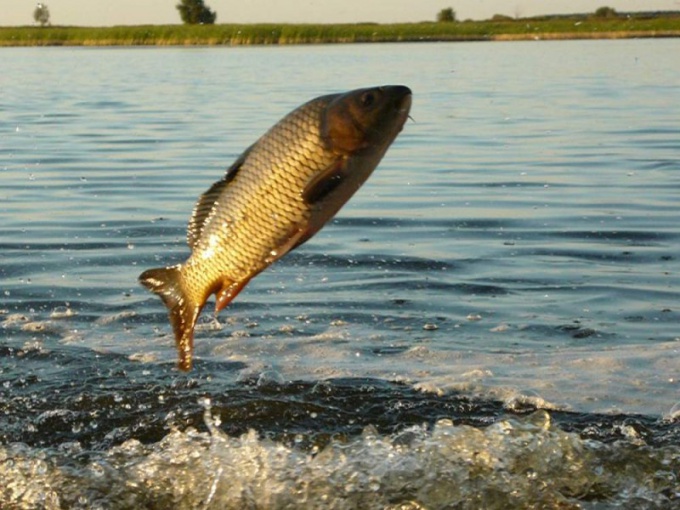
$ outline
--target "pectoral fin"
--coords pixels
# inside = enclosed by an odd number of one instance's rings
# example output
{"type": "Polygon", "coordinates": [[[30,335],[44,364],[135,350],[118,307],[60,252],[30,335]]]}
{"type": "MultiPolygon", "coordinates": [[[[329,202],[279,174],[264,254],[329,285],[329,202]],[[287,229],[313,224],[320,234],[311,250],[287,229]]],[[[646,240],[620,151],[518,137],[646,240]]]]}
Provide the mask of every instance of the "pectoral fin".
{"type": "Polygon", "coordinates": [[[339,158],[330,165],[330,166],[316,174],[307,184],[302,193],[302,197],[308,205],[314,205],[320,202],[345,181],[348,176],[345,172],[345,158],[339,158]]]}
{"type": "Polygon", "coordinates": [[[310,207],[310,213],[307,224],[301,230],[297,238],[296,247],[302,244],[318,232],[338,211],[359,187],[363,181],[353,175],[353,168],[347,158],[339,157],[334,163],[314,176],[308,183],[302,193],[302,198],[310,207]]]}

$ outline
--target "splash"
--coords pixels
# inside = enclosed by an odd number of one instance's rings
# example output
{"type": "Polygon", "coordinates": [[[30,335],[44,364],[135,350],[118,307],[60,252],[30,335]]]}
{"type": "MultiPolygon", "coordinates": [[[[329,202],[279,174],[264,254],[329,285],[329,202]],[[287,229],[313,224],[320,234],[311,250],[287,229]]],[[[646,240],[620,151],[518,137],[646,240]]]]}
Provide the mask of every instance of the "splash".
{"type": "Polygon", "coordinates": [[[116,509],[151,508],[201,509],[284,508],[385,509],[458,508],[463,509],[594,508],[672,508],[680,502],[678,479],[680,468],[680,447],[657,448],[631,443],[608,444],[584,439],[553,424],[549,412],[540,410],[526,417],[503,419],[485,428],[454,424],[451,420],[441,419],[431,428],[416,426],[385,436],[369,425],[358,438],[333,440],[323,448],[302,448],[294,441],[288,444],[261,437],[253,430],[234,438],[224,434],[207,410],[205,418],[208,432],[174,430],[156,444],[144,445],[133,438],[105,452],[85,452],[77,443],[63,444],[55,449],[37,450],[18,443],[0,447],[0,475],[5,483],[0,495],[3,508],[31,509],[96,508],[116,509]]]}

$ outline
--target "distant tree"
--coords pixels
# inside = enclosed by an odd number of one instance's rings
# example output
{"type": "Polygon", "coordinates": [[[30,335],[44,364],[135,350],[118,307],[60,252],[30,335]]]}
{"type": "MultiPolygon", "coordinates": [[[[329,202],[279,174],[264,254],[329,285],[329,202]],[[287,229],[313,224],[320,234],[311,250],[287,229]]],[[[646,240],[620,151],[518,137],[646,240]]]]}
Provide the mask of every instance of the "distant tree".
{"type": "Polygon", "coordinates": [[[602,18],[610,18],[617,17],[618,15],[617,11],[613,8],[604,6],[599,8],[595,11],[595,17],[602,18]]]}
{"type": "Polygon", "coordinates": [[[182,0],[176,6],[180,14],[182,21],[186,24],[214,24],[216,19],[217,14],[204,4],[204,0],[182,0]]]}
{"type": "Polygon", "coordinates": [[[513,21],[513,19],[511,16],[500,14],[494,14],[491,19],[493,21],[513,21]]]}
{"type": "Polygon", "coordinates": [[[34,11],[33,16],[34,20],[42,26],[49,24],[50,13],[48,7],[44,4],[38,3],[34,11]]]}
{"type": "Polygon", "coordinates": [[[449,7],[441,10],[437,15],[437,22],[454,22],[456,19],[456,15],[453,9],[449,7]]]}

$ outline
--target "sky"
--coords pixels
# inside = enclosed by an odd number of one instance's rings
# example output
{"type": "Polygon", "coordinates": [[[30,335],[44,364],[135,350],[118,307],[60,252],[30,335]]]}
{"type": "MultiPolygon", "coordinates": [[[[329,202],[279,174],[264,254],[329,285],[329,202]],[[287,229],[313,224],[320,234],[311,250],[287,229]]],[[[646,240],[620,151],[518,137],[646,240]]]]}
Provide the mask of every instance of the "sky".
{"type": "MultiPolygon", "coordinates": [[[[442,8],[453,7],[458,19],[487,19],[496,14],[523,17],[547,14],[561,14],[594,12],[598,7],[609,6],[621,12],[638,11],[673,10],[680,11],[680,0],[237,0],[203,0],[211,9],[217,12],[217,23],[251,23],[264,22],[287,23],[349,23],[365,21],[384,23],[433,20],[442,8]]],[[[51,24],[56,25],[102,26],[151,24],[172,24],[181,22],[175,6],[179,0],[40,0],[49,7],[51,24]]],[[[0,0],[0,26],[33,25],[33,11],[37,3],[35,0],[0,0]]]]}

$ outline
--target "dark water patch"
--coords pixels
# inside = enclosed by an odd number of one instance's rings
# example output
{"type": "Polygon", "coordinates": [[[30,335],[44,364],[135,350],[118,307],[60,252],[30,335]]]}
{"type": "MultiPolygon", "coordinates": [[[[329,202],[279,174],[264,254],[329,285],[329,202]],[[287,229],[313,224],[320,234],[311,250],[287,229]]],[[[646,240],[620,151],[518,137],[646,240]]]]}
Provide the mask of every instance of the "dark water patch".
{"type": "Polygon", "coordinates": [[[578,249],[554,247],[538,247],[532,248],[514,247],[518,254],[530,257],[536,256],[560,259],[582,260],[618,264],[628,264],[657,263],[659,259],[659,253],[645,253],[638,250],[602,249],[578,249]]]}
{"type": "Polygon", "coordinates": [[[484,294],[506,293],[503,289],[480,285],[452,283],[430,278],[419,278],[415,279],[408,275],[401,275],[392,273],[383,279],[376,279],[375,277],[368,281],[364,279],[354,282],[331,283],[328,287],[330,291],[350,291],[359,288],[364,288],[374,290],[391,290],[406,293],[417,291],[435,291],[442,292],[446,294],[465,294],[469,293],[473,294],[477,291],[484,294]]]}
{"type": "MultiPolygon", "coordinates": [[[[81,299],[64,299],[46,298],[42,293],[38,299],[33,295],[35,291],[31,290],[30,286],[26,286],[13,288],[9,293],[4,295],[5,299],[2,305],[11,307],[15,306],[28,313],[34,314],[36,311],[41,313],[61,310],[65,307],[75,310],[79,319],[85,319],[87,323],[88,314],[92,314],[91,317],[96,317],[106,314],[116,314],[128,312],[136,313],[131,305],[127,304],[113,304],[91,299],[84,301],[81,299]]],[[[67,289],[65,293],[72,297],[77,295],[72,289],[67,289]]],[[[82,286],[77,288],[82,290],[82,286]]],[[[87,291],[82,293],[89,294],[87,291]]],[[[67,318],[74,317],[69,315],[67,318]]]]}
{"type": "MultiPolygon", "coordinates": [[[[0,434],[3,443],[20,442],[32,446],[56,446],[68,442],[77,442],[87,449],[107,448],[133,438],[145,443],[160,441],[172,428],[205,430],[203,399],[210,398],[213,415],[221,420],[220,429],[230,435],[240,435],[251,429],[275,440],[304,447],[323,446],[333,438],[358,436],[370,424],[382,434],[390,434],[446,418],[457,424],[485,427],[510,414],[523,415],[537,410],[536,404],[526,403],[509,408],[502,402],[474,398],[455,392],[442,395],[423,393],[405,385],[370,378],[283,382],[266,374],[240,382],[235,381],[235,372],[244,367],[241,363],[218,363],[198,360],[194,372],[181,375],[172,365],[135,363],[122,356],[75,349],[46,350],[38,348],[18,348],[1,345],[0,352],[3,368],[0,378],[0,434]]],[[[680,428],[670,421],[639,415],[604,415],[551,411],[552,418],[562,429],[607,443],[626,439],[624,431],[633,429],[645,444],[657,446],[680,444],[680,428]]],[[[378,354],[391,354],[387,349],[378,354]]]]}
{"type": "Polygon", "coordinates": [[[158,216],[158,217],[151,219],[147,222],[142,223],[138,222],[132,222],[129,220],[120,220],[112,219],[104,221],[90,220],[82,219],[78,222],[80,227],[94,230],[104,228],[123,234],[136,231],[140,228],[153,228],[165,226],[166,228],[173,227],[178,228],[171,224],[169,218],[162,216],[158,216]]]}
{"type": "Polygon", "coordinates": [[[320,253],[313,253],[305,251],[293,252],[293,253],[277,264],[288,266],[309,266],[329,268],[366,269],[377,270],[386,269],[413,272],[423,272],[451,270],[455,267],[448,262],[412,256],[402,256],[396,257],[392,255],[380,254],[358,254],[342,256],[320,253]]]}
{"type": "Polygon", "coordinates": [[[672,127],[656,126],[651,127],[614,130],[607,131],[612,135],[633,136],[633,135],[644,136],[649,135],[656,138],[659,135],[668,135],[674,137],[674,139],[680,139],[680,129],[674,126],[672,127]]]}
{"type": "Polygon", "coordinates": [[[387,345],[383,346],[365,347],[361,352],[364,354],[375,356],[388,356],[401,354],[408,351],[412,347],[409,345],[387,345]]]}
{"type": "MultiPolygon", "coordinates": [[[[459,188],[467,194],[484,194],[486,190],[506,189],[509,190],[522,190],[545,189],[548,185],[544,182],[518,181],[469,181],[463,182],[437,181],[430,184],[435,188],[459,188]]],[[[572,188],[573,184],[550,183],[550,187],[555,189],[564,188],[572,188]]],[[[454,168],[451,173],[457,172],[454,168]]],[[[491,201],[495,197],[489,197],[491,201]]],[[[505,197],[506,201],[509,198],[505,197]]]]}
{"type": "Polygon", "coordinates": [[[547,235],[563,237],[570,239],[572,238],[581,239],[603,239],[609,241],[618,241],[648,243],[666,242],[675,240],[679,237],[677,232],[663,232],[644,230],[572,230],[563,232],[548,232],[547,235]]]}
{"type": "Polygon", "coordinates": [[[80,113],[66,112],[46,112],[41,115],[41,119],[56,119],[60,120],[77,118],[80,117],[80,113]]]}
{"type": "Polygon", "coordinates": [[[449,229],[498,229],[503,227],[507,228],[516,225],[521,225],[520,220],[504,219],[495,219],[473,218],[452,219],[432,218],[425,219],[393,218],[367,217],[341,217],[333,219],[333,224],[340,227],[385,228],[406,228],[437,227],[449,229]]]}
{"type": "Polygon", "coordinates": [[[641,158],[633,160],[634,162],[644,164],[644,170],[663,170],[676,169],[680,168],[680,159],[643,159],[641,158]]]}
{"type": "Polygon", "coordinates": [[[363,279],[359,282],[352,284],[339,284],[335,283],[330,286],[330,290],[342,290],[346,291],[359,288],[370,290],[377,290],[392,291],[399,293],[417,295],[423,292],[430,292],[439,293],[440,299],[445,300],[452,296],[468,295],[475,296],[500,296],[512,293],[507,288],[496,285],[459,282],[452,283],[433,278],[421,278],[415,279],[410,276],[391,273],[382,280],[367,280],[363,279]]]}
{"type": "Polygon", "coordinates": [[[680,151],[680,141],[674,140],[669,140],[665,142],[661,141],[654,141],[642,143],[640,144],[645,146],[645,148],[660,151],[672,151],[672,155],[680,151]]]}
{"type": "MultiPolygon", "coordinates": [[[[61,347],[56,350],[49,350],[42,347],[30,348],[17,348],[1,346],[0,356],[3,360],[3,370],[0,376],[0,407],[5,418],[1,428],[4,442],[17,440],[32,445],[56,445],[62,442],[76,440],[90,446],[108,444],[110,433],[122,439],[121,430],[128,430],[127,438],[140,434],[152,441],[162,437],[164,416],[173,408],[179,408],[178,402],[169,395],[170,407],[149,408],[151,401],[162,402],[166,396],[165,391],[174,388],[193,388],[198,386],[198,382],[190,378],[178,378],[172,365],[158,365],[150,373],[141,365],[135,366],[122,356],[109,353],[103,354],[61,347]],[[141,385],[137,377],[142,377],[146,380],[141,385]]],[[[226,363],[219,367],[220,374],[243,367],[239,364],[226,363]]]]}
{"type": "Polygon", "coordinates": [[[613,335],[607,334],[592,328],[583,326],[578,324],[566,324],[568,325],[559,326],[558,330],[567,334],[573,338],[578,340],[591,338],[598,339],[606,338],[613,335]]]}
{"type": "Polygon", "coordinates": [[[148,223],[119,226],[113,227],[114,231],[132,239],[142,238],[145,246],[149,247],[162,245],[179,240],[183,243],[186,236],[186,225],[179,225],[165,218],[159,218],[148,223]]]}
{"type": "Polygon", "coordinates": [[[66,251],[70,250],[75,251],[88,251],[119,250],[127,247],[129,244],[118,241],[119,242],[69,241],[61,243],[36,242],[18,243],[0,243],[0,250],[15,251],[19,251],[24,252],[29,251],[66,251]]]}
{"type": "Polygon", "coordinates": [[[89,110],[98,110],[102,109],[115,110],[123,110],[128,108],[133,105],[123,101],[107,100],[99,100],[97,101],[82,101],[76,102],[73,106],[80,109],[89,110]]]}
{"type": "Polygon", "coordinates": [[[546,235],[569,239],[581,239],[590,241],[594,240],[599,241],[611,241],[622,242],[632,246],[656,246],[660,244],[675,241],[680,237],[680,233],[676,232],[669,232],[626,230],[621,231],[615,230],[573,230],[569,231],[550,232],[546,235]]]}
{"type": "Polygon", "coordinates": [[[538,342],[543,342],[547,337],[552,342],[559,344],[565,339],[594,343],[605,343],[617,337],[616,333],[606,331],[575,322],[553,326],[528,322],[519,326],[518,331],[522,334],[529,334],[538,342]]]}
{"type": "MultiPolygon", "coordinates": [[[[680,236],[679,232],[663,231],[659,229],[631,230],[573,230],[569,228],[569,224],[583,224],[583,219],[575,220],[560,218],[549,222],[545,218],[537,222],[526,218],[520,226],[503,228],[498,230],[498,234],[516,241],[531,242],[543,241],[548,242],[560,239],[571,241],[582,241],[590,245],[594,243],[607,245],[616,243],[617,246],[657,247],[676,242],[680,236]]],[[[469,238],[469,234],[465,231],[465,239],[469,238]]],[[[483,233],[488,237],[488,232],[483,233]]],[[[461,227],[459,231],[464,232],[461,227]]]]}
{"type": "Polygon", "coordinates": [[[645,295],[659,299],[664,299],[671,302],[678,293],[672,287],[660,288],[654,284],[659,281],[664,282],[664,275],[650,276],[649,281],[644,284],[638,283],[632,283],[626,278],[627,271],[615,272],[613,278],[604,278],[599,281],[595,278],[585,279],[580,275],[573,275],[570,280],[553,276],[548,276],[543,278],[493,279],[495,283],[505,283],[504,288],[514,291],[561,293],[565,299],[571,294],[573,298],[580,297],[584,299],[598,300],[605,296],[609,299],[611,295],[619,294],[620,302],[624,303],[629,299],[640,299],[645,295]]]}
{"type": "MultiPolygon", "coordinates": [[[[42,166],[36,168],[35,170],[41,172],[41,177],[34,183],[38,185],[44,184],[44,178],[42,173],[50,166],[54,167],[54,166],[78,164],[83,161],[82,155],[80,154],[67,155],[63,153],[57,156],[42,156],[36,159],[36,163],[42,166]]],[[[71,180],[74,184],[77,182],[75,178],[71,180]]],[[[63,186],[68,185],[65,182],[63,186]]]]}
{"type": "Polygon", "coordinates": [[[109,137],[106,141],[106,145],[111,145],[115,147],[113,148],[101,147],[97,150],[104,152],[117,151],[121,150],[114,146],[123,145],[140,145],[148,147],[149,151],[155,150],[153,143],[155,140],[141,137],[129,138],[113,138],[109,137]]]}
{"type": "MultiPolygon", "coordinates": [[[[36,270],[38,267],[41,271],[50,270],[56,270],[61,268],[61,264],[57,263],[47,263],[38,257],[23,257],[21,262],[10,262],[3,260],[0,270],[0,277],[11,279],[15,279],[27,277],[24,281],[30,281],[30,276],[36,274],[36,270]],[[31,262],[35,264],[35,266],[26,263],[31,262]]],[[[12,281],[2,282],[6,287],[12,281]]]]}

